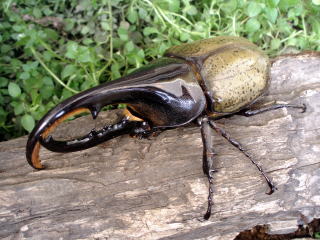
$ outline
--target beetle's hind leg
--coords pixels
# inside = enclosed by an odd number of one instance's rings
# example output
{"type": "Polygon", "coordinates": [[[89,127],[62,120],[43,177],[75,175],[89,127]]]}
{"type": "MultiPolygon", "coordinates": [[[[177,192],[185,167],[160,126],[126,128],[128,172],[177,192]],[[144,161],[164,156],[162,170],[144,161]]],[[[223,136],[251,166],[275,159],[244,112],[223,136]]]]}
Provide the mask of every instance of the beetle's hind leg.
{"type": "Polygon", "coordinates": [[[239,112],[239,114],[246,116],[251,116],[265,112],[281,108],[294,108],[301,109],[302,111],[302,113],[306,111],[306,105],[304,104],[299,105],[291,104],[278,104],[276,103],[271,105],[260,107],[262,108],[252,109],[245,109],[239,112]]]}
{"type": "Polygon", "coordinates": [[[206,213],[204,216],[204,219],[209,219],[211,214],[211,210],[213,203],[212,199],[213,193],[213,174],[215,171],[213,168],[213,162],[216,154],[213,150],[212,141],[212,137],[213,137],[209,123],[208,117],[205,116],[198,119],[198,122],[200,126],[202,139],[203,143],[203,170],[204,174],[208,177],[209,184],[208,205],[206,213]]]}
{"type": "Polygon", "coordinates": [[[263,176],[265,179],[270,189],[270,190],[267,194],[269,195],[273,193],[277,188],[275,186],[263,170],[261,166],[257,163],[254,160],[245,150],[239,142],[238,142],[234,139],[222,128],[217,125],[213,120],[209,120],[209,123],[212,128],[218,133],[231,143],[234,146],[240,150],[246,157],[250,159],[250,160],[257,168],[263,176]]]}

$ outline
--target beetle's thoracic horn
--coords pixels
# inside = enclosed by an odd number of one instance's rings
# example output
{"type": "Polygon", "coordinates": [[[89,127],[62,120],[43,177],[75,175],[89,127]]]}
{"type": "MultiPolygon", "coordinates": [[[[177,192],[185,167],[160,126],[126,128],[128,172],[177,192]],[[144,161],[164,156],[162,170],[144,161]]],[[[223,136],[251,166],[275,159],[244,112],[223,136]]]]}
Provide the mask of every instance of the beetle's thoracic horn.
{"type": "Polygon", "coordinates": [[[60,152],[67,152],[80,150],[92,147],[102,142],[112,138],[129,132],[134,128],[139,127],[138,121],[125,119],[120,122],[97,131],[93,131],[87,135],[71,141],[56,141],[49,136],[52,131],[62,122],[72,116],[85,112],[90,112],[94,119],[97,117],[100,111],[104,106],[122,103],[127,104],[132,112],[142,121],[146,121],[152,125],[159,127],[170,127],[182,125],[195,119],[205,108],[205,98],[200,88],[192,78],[193,75],[188,64],[181,60],[165,58],[136,71],[127,76],[111,82],[103,84],[73,96],[59,104],[44,116],[38,123],[30,135],[27,143],[26,154],[27,159],[30,165],[38,170],[43,168],[39,158],[39,153],[40,145],[44,146],[50,150],[60,152]]]}

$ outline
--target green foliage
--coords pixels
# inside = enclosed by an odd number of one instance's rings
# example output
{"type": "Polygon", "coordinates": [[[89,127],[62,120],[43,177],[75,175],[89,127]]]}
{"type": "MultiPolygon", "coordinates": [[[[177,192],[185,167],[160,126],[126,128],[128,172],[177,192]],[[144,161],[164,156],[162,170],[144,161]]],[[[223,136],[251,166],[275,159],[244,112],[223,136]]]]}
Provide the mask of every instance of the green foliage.
{"type": "Polygon", "coordinates": [[[187,0],[73,0],[67,1],[5,0],[1,2],[0,45],[0,140],[19,136],[31,131],[35,123],[49,110],[58,103],[76,93],[126,74],[154,59],[162,55],[166,49],[175,44],[221,35],[236,35],[245,37],[254,42],[273,56],[291,50],[299,51],[305,49],[320,50],[320,0],[305,1],[301,0],[257,0],[253,1],[239,0],[201,0],[197,1],[187,0]]]}

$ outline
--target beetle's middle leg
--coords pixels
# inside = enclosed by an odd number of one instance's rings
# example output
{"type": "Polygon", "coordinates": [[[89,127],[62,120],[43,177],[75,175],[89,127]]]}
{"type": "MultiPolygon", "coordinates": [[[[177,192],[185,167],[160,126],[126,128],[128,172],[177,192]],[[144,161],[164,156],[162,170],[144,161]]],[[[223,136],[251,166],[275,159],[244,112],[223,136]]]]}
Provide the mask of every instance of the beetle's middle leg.
{"type": "Polygon", "coordinates": [[[213,203],[212,199],[213,193],[213,174],[215,171],[213,168],[213,164],[214,158],[216,154],[213,150],[212,141],[212,137],[213,137],[209,123],[208,117],[206,116],[205,116],[198,119],[198,122],[200,126],[202,139],[203,143],[203,170],[204,174],[208,177],[209,184],[208,205],[207,211],[205,215],[204,214],[204,219],[208,220],[211,214],[211,210],[213,203]]]}
{"type": "Polygon", "coordinates": [[[234,139],[222,128],[217,125],[213,120],[209,120],[209,123],[212,128],[218,133],[231,143],[234,146],[240,150],[246,157],[250,159],[250,160],[257,168],[261,173],[265,179],[270,189],[270,190],[267,194],[269,195],[273,193],[277,188],[275,186],[263,170],[261,166],[257,163],[254,160],[245,150],[239,142],[238,142],[234,139]]]}

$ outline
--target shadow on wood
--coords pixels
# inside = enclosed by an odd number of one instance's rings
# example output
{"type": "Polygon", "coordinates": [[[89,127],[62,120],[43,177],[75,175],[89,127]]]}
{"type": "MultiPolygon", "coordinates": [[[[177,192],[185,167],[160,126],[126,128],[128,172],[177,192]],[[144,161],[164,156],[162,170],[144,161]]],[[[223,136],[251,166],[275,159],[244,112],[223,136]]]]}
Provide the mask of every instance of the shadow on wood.
{"type": "MultiPolygon", "coordinates": [[[[25,149],[26,137],[0,143],[0,238],[9,239],[198,239],[234,239],[240,232],[258,225],[268,225],[270,234],[289,233],[295,231],[299,223],[307,223],[320,216],[320,55],[308,53],[294,56],[283,56],[274,61],[272,69],[272,81],[268,95],[261,102],[276,100],[291,103],[305,103],[308,109],[304,114],[295,109],[281,109],[248,118],[237,115],[217,121],[219,125],[225,128],[233,137],[241,142],[247,150],[260,164],[277,185],[278,190],[270,196],[265,194],[268,188],[264,180],[257,170],[244,155],[216,134],[214,138],[214,146],[218,155],[215,164],[216,169],[213,213],[209,221],[201,221],[207,205],[207,180],[202,171],[202,145],[199,127],[193,126],[169,130],[150,140],[140,140],[122,136],[85,151],[66,154],[55,153],[43,150],[40,157],[48,169],[41,171],[33,170],[25,161],[25,149]]],[[[81,132],[85,126],[90,128],[115,117],[115,112],[102,114],[97,124],[89,117],[84,117],[76,125],[70,121],[61,127],[58,134],[71,135],[72,131],[81,132]]]]}

